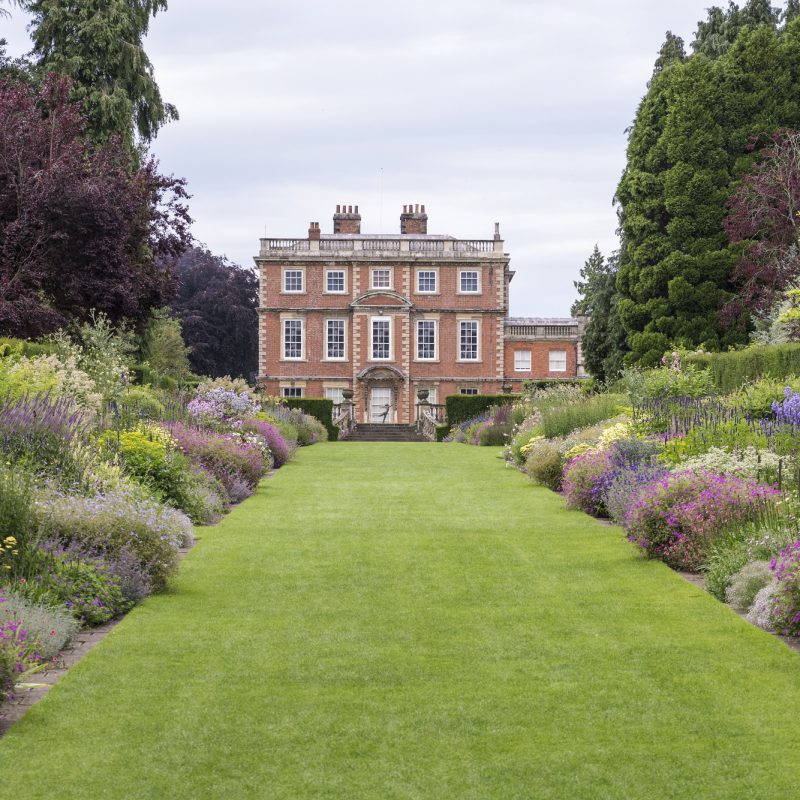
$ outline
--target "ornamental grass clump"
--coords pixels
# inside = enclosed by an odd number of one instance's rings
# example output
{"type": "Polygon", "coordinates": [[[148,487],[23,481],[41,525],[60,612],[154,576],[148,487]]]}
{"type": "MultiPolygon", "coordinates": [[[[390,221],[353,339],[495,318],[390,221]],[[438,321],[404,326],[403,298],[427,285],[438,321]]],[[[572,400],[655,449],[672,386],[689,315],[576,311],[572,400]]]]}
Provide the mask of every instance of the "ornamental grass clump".
{"type": "Polygon", "coordinates": [[[791,544],[780,552],[771,562],[771,567],[776,583],[775,591],[772,597],[772,623],[774,628],[779,634],[796,636],[800,634],[800,541],[791,544]]]}
{"type": "Polygon", "coordinates": [[[571,509],[576,509],[597,517],[605,516],[604,488],[613,469],[609,453],[602,450],[593,449],[572,458],[564,469],[562,484],[567,507],[571,509]]]}
{"type": "Polygon", "coordinates": [[[674,568],[695,572],[701,568],[715,536],[729,526],[752,519],[764,505],[780,493],[772,486],[745,481],[739,478],[701,471],[671,473],[643,487],[632,501],[625,517],[625,526],[629,540],[637,545],[648,557],[661,559],[674,568]]]}

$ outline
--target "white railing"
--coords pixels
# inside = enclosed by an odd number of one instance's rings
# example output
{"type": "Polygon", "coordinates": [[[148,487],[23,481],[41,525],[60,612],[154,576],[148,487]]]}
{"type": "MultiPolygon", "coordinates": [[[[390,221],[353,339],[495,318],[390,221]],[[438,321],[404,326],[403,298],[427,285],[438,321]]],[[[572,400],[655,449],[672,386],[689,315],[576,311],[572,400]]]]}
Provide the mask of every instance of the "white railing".
{"type": "Polygon", "coordinates": [[[308,239],[262,239],[262,248],[266,250],[308,251],[310,249],[308,239]]]}
{"type": "Polygon", "coordinates": [[[454,243],[456,252],[491,252],[494,248],[494,240],[456,240],[454,243]]]}
{"type": "Polygon", "coordinates": [[[352,240],[336,240],[324,239],[320,241],[320,250],[325,251],[353,250],[354,246],[352,240]]]}
{"type": "Polygon", "coordinates": [[[372,251],[400,251],[400,240],[394,239],[364,239],[362,242],[362,249],[372,251]]]}
{"type": "Polygon", "coordinates": [[[410,251],[423,252],[439,252],[444,250],[444,240],[409,240],[409,247],[410,251]]]}

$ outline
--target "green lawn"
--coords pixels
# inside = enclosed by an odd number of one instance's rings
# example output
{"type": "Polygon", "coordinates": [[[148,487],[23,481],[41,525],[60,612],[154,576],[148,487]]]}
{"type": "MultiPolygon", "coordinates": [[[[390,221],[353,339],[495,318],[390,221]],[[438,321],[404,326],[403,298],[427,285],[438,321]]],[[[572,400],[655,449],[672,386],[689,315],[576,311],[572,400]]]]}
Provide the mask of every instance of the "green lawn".
{"type": "Polygon", "coordinates": [[[0,741],[0,798],[52,800],[302,798],[442,798],[743,799],[797,797],[800,732],[800,658],[779,641],[743,622],[731,611],[662,566],[637,558],[618,530],[563,508],[562,499],[503,466],[495,450],[457,445],[342,443],[309,447],[214,529],[203,529],[171,592],[139,606],[0,741]]]}

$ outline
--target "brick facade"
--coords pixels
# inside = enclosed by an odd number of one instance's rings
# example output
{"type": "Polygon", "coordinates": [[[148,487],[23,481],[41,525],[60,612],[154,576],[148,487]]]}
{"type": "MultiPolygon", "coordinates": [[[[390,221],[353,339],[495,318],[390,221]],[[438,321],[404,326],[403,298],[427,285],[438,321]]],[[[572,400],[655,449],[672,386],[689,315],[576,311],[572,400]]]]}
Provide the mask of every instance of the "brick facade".
{"type": "Polygon", "coordinates": [[[320,234],[319,223],[311,223],[308,239],[262,239],[260,254],[255,259],[260,275],[259,381],[269,393],[339,398],[341,390],[352,389],[358,422],[379,418],[388,408],[388,422],[411,423],[415,418],[418,389],[429,389],[431,403],[442,403],[447,395],[465,391],[488,393],[519,390],[527,378],[570,378],[581,374],[577,320],[569,319],[507,318],[509,287],[513,274],[497,226],[492,240],[461,240],[428,234],[425,206],[407,206],[402,210],[400,235],[361,235],[358,206],[336,206],[333,235],[320,234]]]}

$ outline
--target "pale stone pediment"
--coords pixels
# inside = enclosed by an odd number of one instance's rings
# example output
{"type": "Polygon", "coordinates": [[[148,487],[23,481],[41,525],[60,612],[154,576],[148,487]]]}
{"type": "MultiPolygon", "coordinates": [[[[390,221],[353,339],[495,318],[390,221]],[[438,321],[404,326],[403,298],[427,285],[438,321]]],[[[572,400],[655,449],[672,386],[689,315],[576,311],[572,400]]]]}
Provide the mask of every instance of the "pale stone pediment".
{"type": "Polygon", "coordinates": [[[351,307],[380,307],[411,308],[413,304],[404,296],[396,292],[389,290],[371,290],[360,295],[351,302],[351,307]]]}

